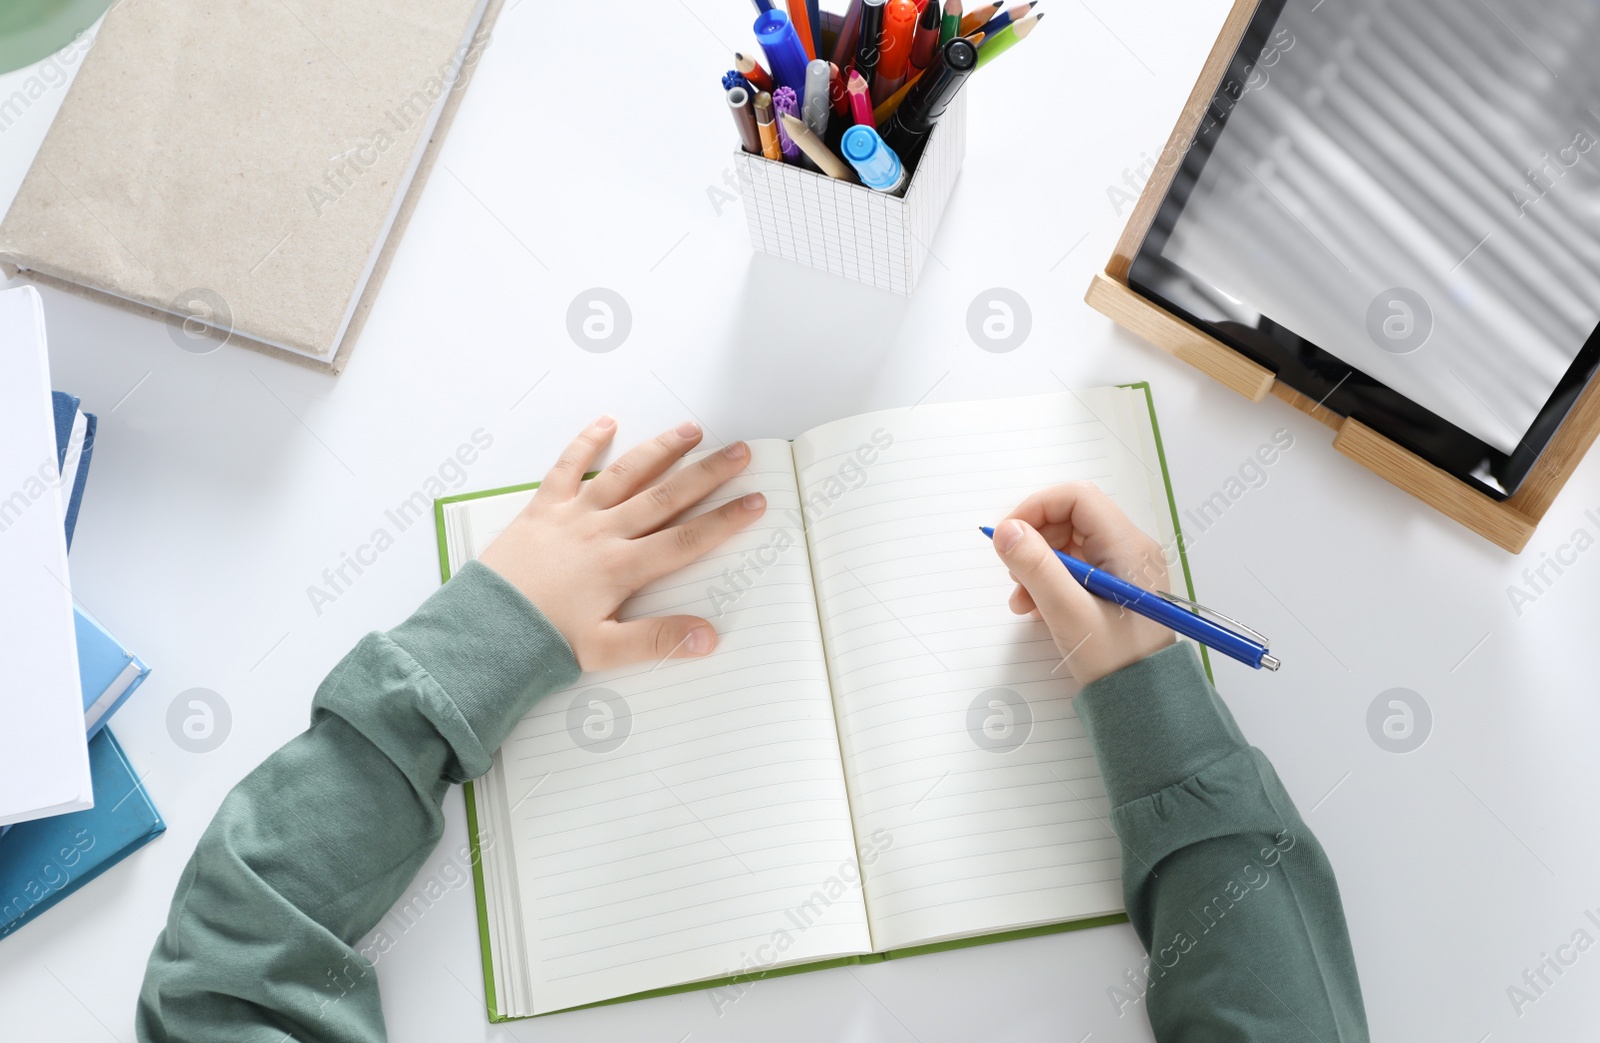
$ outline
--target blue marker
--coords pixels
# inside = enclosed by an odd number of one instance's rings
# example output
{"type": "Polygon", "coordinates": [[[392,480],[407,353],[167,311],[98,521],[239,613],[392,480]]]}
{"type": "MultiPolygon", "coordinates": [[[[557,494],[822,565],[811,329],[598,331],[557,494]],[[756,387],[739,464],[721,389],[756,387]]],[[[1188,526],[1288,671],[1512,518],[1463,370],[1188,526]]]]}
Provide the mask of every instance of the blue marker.
{"type": "Polygon", "coordinates": [[[777,87],[789,86],[799,97],[804,95],[806,70],[809,60],[796,31],[787,14],[778,10],[769,10],[757,18],[753,27],[758,42],[767,56],[772,77],[777,87]]]}
{"type": "MultiPolygon", "coordinates": [[[[1281,662],[1268,653],[1266,638],[1234,620],[1211,612],[1246,633],[1241,634],[1211,621],[1200,614],[1209,611],[1202,606],[1167,593],[1148,591],[1074,557],[1055,550],[1057,557],[1080,584],[1092,594],[1162,625],[1256,669],[1278,670],[1281,662]]],[[[994,533],[991,527],[980,527],[980,531],[992,539],[994,533]]]]}
{"type": "Polygon", "coordinates": [[[840,145],[843,156],[855,169],[866,187],[891,194],[899,191],[905,184],[906,174],[899,157],[884,142],[875,129],[858,123],[844,132],[840,145]]]}

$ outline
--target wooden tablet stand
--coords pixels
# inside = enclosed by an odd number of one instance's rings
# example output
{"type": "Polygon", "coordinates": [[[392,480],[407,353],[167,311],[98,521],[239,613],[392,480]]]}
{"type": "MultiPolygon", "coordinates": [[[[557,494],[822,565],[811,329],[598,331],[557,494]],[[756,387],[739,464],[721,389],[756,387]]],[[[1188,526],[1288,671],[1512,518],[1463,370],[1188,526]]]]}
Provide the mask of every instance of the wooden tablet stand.
{"type": "Polygon", "coordinates": [[[1600,431],[1600,380],[1590,380],[1516,493],[1506,501],[1496,500],[1428,462],[1359,421],[1341,416],[1276,380],[1274,373],[1128,288],[1128,273],[1206,110],[1217,91],[1260,0],[1237,0],[1211,53],[1105,270],[1096,274],[1085,297],[1089,306],[1255,402],[1272,394],[1336,431],[1332,444],[1337,451],[1506,550],[1516,554],[1525,548],[1537,525],[1600,431]]]}

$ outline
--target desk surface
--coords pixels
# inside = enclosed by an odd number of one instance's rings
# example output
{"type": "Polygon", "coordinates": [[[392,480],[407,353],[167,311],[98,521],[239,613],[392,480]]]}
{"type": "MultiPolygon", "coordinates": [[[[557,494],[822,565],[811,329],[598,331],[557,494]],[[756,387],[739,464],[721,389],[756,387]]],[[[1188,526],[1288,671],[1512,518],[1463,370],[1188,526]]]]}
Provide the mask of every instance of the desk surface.
{"type": "MultiPolygon", "coordinates": [[[[365,631],[395,625],[439,583],[431,525],[410,528],[330,604],[308,594],[480,428],[494,438],[463,484],[482,489],[536,477],[573,430],[602,411],[621,417],[624,443],[694,415],[716,439],[792,435],[814,424],[872,408],[1148,379],[1154,387],[1181,512],[1213,505],[1208,527],[1184,517],[1201,597],[1271,635],[1286,667],[1274,676],[1219,662],[1217,680],[1247,735],[1268,754],[1337,867],[1376,1039],[1578,1039],[1600,1019],[1600,952],[1582,957],[1518,1015],[1506,990],[1581,929],[1600,939],[1584,911],[1600,905],[1591,795],[1600,792],[1599,670],[1600,470],[1583,464],[1521,559],[1508,556],[1334,453],[1330,432],[1276,400],[1253,406],[1093,314],[1080,298],[1120,232],[1139,164],[1160,149],[1228,8],[1227,0],[1153,2],[1141,14],[1106,3],[1058,2],[1034,39],[970,85],[968,154],[921,286],[909,301],[749,252],[742,207],[729,197],[734,137],[713,85],[730,52],[749,43],[747,4],[619,5],[593,15],[602,30],[546,46],[547,9],[508,3],[346,374],[335,379],[237,348],[197,356],[178,349],[167,326],[46,289],[54,381],[100,415],[101,433],[71,562],[76,597],[155,667],[113,726],[171,825],[166,835],[0,945],[0,1021],[29,1043],[131,1038],[134,998],[179,872],[228,787],[304,726],[314,686],[365,631]],[[619,293],[632,316],[626,341],[607,354],[580,350],[566,332],[568,305],[592,286],[619,293]],[[1027,340],[1006,353],[981,350],[968,335],[968,306],[997,286],[1021,296],[1032,316],[1027,340]],[[189,753],[168,734],[167,707],[194,688],[215,692],[231,709],[231,732],[213,752],[189,753]],[[1368,732],[1368,706],[1398,687],[1429,706],[1432,733],[1414,753],[1389,753],[1368,732]],[[623,121],[643,108],[635,81],[588,71],[626,69],[637,60],[650,97],[689,99],[668,128],[623,121]],[[607,129],[612,159],[581,170],[555,156],[551,140],[607,129]],[[1252,489],[1229,481],[1279,428],[1295,443],[1252,489]],[[780,322],[772,316],[794,298],[827,303],[780,322]],[[1559,559],[1543,581],[1531,589],[1522,569],[1559,559]],[[582,104],[560,104],[568,77],[582,84],[582,104]],[[684,60],[645,61],[644,39],[684,60]],[[1364,582],[1399,576],[1370,598],[1364,582]],[[1015,98],[1051,99],[1015,112],[1015,98]]],[[[1141,1011],[1121,1018],[1106,993],[1143,954],[1126,925],[764,982],[721,1011],[703,992],[491,1028],[484,1019],[473,896],[452,889],[378,963],[392,1040],[665,1040],[1148,1040],[1141,1011]]],[[[65,90],[52,86],[0,131],[0,207],[7,205],[65,90]]],[[[448,855],[465,839],[462,797],[450,795],[446,841],[414,887],[454,878],[448,855]]],[[[25,87],[26,70],[0,78],[0,100],[25,87]]]]}

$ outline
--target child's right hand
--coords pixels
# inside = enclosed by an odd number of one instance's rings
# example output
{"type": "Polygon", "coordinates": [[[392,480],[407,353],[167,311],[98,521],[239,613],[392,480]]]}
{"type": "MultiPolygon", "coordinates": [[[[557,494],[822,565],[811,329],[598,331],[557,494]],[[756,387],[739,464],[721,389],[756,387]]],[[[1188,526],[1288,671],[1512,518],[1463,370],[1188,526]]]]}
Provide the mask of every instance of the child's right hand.
{"type": "Polygon", "coordinates": [[[1082,684],[1091,683],[1174,643],[1175,632],[1087,592],[1052,553],[1057,549],[1149,590],[1170,590],[1162,546],[1138,529],[1094,483],[1080,482],[1048,488],[1029,497],[994,529],[994,547],[1018,584],[1009,601],[1013,613],[1038,615],[1045,621],[1073,676],[1082,684]]]}

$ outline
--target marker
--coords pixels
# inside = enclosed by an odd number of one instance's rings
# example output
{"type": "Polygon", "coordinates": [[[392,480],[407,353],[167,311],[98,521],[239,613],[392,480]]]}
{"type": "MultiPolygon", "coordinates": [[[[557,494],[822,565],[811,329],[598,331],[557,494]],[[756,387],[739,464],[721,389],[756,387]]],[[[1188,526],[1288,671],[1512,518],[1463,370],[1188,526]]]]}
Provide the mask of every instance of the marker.
{"type": "Polygon", "coordinates": [[[738,87],[742,87],[748,92],[753,91],[749,81],[741,74],[734,69],[724,73],[721,82],[725,91],[738,87]]]}
{"type": "Polygon", "coordinates": [[[798,91],[804,89],[805,66],[809,60],[789,16],[782,11],[774,10],[757,17],[753,27],[757,40],[767,57],[774,83],[780,87],[786,86],[798,91]]]}
{"type": "Polygon", "coordinates": [[[829,95],[835,113],[842,118],[849,118],[850,114],[849,96],[844,81],[837,64],[829,62],[830,81],[829,86],[829,95]]]}
{"type": "Polygon", "coordinates": [[[937,52],[941,21],[939,5],[930,0],[926,0],[913,37],[911,53],[911,67],[914,72],[927,68],[932,63],[937,52]]]}
{"type": "Polygon", "coordinates": [[[863,0],[856,50],[854,69],[866,82],[868,89],[872,87],[880,60],[881,52],[881,36],[884,22],[885,0],[863,0]]]}
{"type": "Polygon", "coordinates": [[[940,53],[940,63],[920,77],[916,86],[901,104],[884,130],[885,144],[912,163],[932,128],[948,109],[966,80],[977,67],[980,60],[980,49],[966,38],[958,37],[947,43],[940,53]]]}
{"type": "MultiPolygon", "coordinates": [[[[1196,603],[1163,592],[1146,590],[1072,556],[1056,551],[1056,556],[1073,576],[1089,593],[1118,605],[1256,669],[1278,670],[1282,663],[1268,652],[1266,638],[1240,623],[1217,613],[1212,613],[1238,629],[1242,634],[1213,622],[1200,613],[1211,612],[1196,603]]],[[[993,540],[993,528],[979,527],[982,533],[993,540]]]]}
{"type": "Polygon", "coordinates": [[[811,131],[804,121],[784,113],[779,120],[779,125],[810,160],[824,173],[831,177],[851,182],[857,181],[854,171],[831,152],[820,138],[811,131]]]}
{"type": "Polygon", "coordinates": [[[746,153],[759,154],[763,151],[761,137],[756,124],[750,93],[745,87],[733,87],[726,92],[727,102],[741,139],[742,148],[746,153]]]}
{"type": "Polygon", "coordinates": [[[917,13],[915,0],[888,0],[885,5],[884,26],[880,37],[881,47],[880,65],[872,85],[873,102],[878,103],[897,91],[904,83],[909,71],[913,38],[917,25],[917,13]]]}
{"type": "Polygon", "coordinates": [[[772,104],[772,97],[768,92],[762,91],[756,97],[754,103],[754,113],[762,146],[762,153],[768,160],[782,161],[782,154],[777,129],[774,123],[772,104]]]}
{"type": "Polygon", "coordinates": [[[891,194],[899,192],[907,181],[906,171],[899,158],[883,141],[872,126],[859,124],[846,130],[841,140],[841,150],[845,158],[855,169],[863,184],[872,189],[891,194]]]}
{"type": "Polygon", "coordinates": [[[782,115],[799,116],[799,102],[795,90],[785,86],[777,89],[772,96],[772,103],[782,156],[786,162],[797,163],[801,161],[801,151],[787,133],[781,120],[782,115]]]}
{"type": "Polygon", "coordinates": [[[850,67],[855,55],[863,0],[850,0],[830,58],[831,62],[842,69],[850,67]]]}
{"type": "Polygon", "coordinates": [[[830,87],[833,74],[830,63],[820,58],[808,63],[802,107],[802,115],[808,127],[820,138],[826,137],[829,118],[830,100],[830,87]]]}

